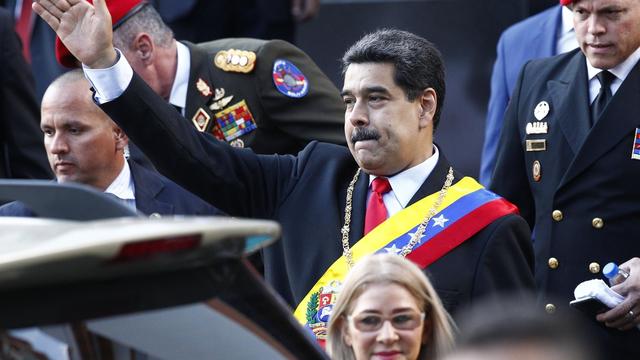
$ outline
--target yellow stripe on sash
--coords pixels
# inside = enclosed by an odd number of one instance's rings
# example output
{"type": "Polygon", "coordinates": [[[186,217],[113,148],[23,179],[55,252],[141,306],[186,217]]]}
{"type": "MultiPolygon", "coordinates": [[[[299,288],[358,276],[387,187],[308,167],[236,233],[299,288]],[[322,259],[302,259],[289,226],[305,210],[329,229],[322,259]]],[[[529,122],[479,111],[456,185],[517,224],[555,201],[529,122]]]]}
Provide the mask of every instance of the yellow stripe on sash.
{"type": "MultiPolygon", "coordinates": [[[[405,234],[422,222],[427,214],[438,198],[439,193],[434,193],[422,199],[397,213],[378,226],[361,239],[352,247],[353,261],[356,262],[364,256],[374,253],[394,239],[405,234]]],[[[316,293],[323,287],[335,280],[342,282],[349,270],[348,265],[344,256],[340,256],[327,270],[310,290],[295,309],[294,315],[302,325],[307,323],[306,315],[307,305],[312,295],[316,293]]],[[[449,188],[438,211],[440,211],[467,194],[483,188],[478,182],[468,176],[449,188]]]]}

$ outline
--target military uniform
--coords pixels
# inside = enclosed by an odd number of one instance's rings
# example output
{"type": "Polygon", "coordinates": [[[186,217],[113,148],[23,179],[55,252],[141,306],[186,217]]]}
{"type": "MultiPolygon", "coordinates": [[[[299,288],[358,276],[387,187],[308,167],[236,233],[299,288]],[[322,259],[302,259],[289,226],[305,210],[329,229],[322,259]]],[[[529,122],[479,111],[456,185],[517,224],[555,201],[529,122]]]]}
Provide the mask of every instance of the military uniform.
{"type": "MultiPolygon", "coordinates": [[[[636,64],[613,97],[596,123],[591,128],[586,63],[584,55],[577,49],[569,53],[546,59],[529,62],[523,69],[506,114],[497,163],[491,189],[519,206],[522,215],[534,229],[533,234],[536,264],[535,273],[538,289],[545,308],[549,313],[565,309],[573,298],[573,290],[582,281],[601,277],[600,268],[610,261],[621,263],[640,253],[640,188],[637,184],[640,174],[640,160],[634,158],[634,147],[639,148],[637,130],[640,126],[640,67],[636,64]]],[[[595,335],[607,343],[607,354],[611,358],[639,358],[640,332],[636,329],[624,332],[608,328],[588,317],[595,335]]]]}
{"type": "Polygon", "coordinates": [[[251,147],[256,153],[271,154],[296,153],[311,140],[318,140],[340,144],[345,144],[343,129],[344,109],[338,90],[307,55],[295,46],[280,40],[268,41],[244,38],[222,39],[197,45],[185,42],[191,54],[191,63],[185,113],[185,118],[199,130],[213,135],[217,138],[239,147],[251,147]]]}

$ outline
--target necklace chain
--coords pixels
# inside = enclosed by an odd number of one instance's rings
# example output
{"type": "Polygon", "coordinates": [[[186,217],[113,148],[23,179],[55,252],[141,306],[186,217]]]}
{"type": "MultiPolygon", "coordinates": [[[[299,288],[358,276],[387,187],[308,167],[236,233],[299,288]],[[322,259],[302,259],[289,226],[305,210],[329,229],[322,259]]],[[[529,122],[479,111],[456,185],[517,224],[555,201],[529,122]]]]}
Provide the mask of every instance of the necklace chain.
{"type": "MultiPolygon", "coordinates": [[[[438,209],[441,205],[446,194],[454,179],[452,167],[449,167],[448,173],[436,200],[421,223],[418,227],[416,232],[411,239],[401,250],[399,255],[405,257],[411,252],[422,236],[426,229],[427,224],[436,213],[438,209]]],[[[359,167],[347,188],[344,222],[342,229],[341,227],[343,255],[346,259],[349,268],[354,267],[353,255],[349,243],[349,237],[352,207],[353,191],[357,180],[361,172],[359,167]]]]}

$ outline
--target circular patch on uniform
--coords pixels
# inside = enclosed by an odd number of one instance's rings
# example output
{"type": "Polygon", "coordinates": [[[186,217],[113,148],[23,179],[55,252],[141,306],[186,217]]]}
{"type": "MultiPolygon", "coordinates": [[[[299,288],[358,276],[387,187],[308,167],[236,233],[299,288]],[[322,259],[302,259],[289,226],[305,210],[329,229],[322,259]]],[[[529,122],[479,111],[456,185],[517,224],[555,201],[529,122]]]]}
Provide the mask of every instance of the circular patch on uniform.
{"type": "Polygon", "coordinates": [[[278,59],[274,62],[272,75],[275,86],[279,92],[287,96],[295,98],[299,98],[303,97],[308,93],[309,87],[308,81],[302,72],[297,67],[287,60],[282,59],[278,59]]]}

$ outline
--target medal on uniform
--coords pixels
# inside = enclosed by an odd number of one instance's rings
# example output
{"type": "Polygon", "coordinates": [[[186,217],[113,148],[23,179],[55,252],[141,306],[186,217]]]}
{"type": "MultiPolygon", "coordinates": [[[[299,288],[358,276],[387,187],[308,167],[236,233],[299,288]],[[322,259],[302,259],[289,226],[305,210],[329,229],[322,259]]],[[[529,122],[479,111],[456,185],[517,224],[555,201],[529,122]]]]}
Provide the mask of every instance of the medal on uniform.
{"type": "Polygon", "coordinates": [[[547,122],[529,122],[531,123],[527,123],[525,131],[526,130],[526,135],[535,134],[546,134],[548,131],[548,127],[547,122]]]}
{"type": "Polygon", "coordinates": [[[539,182],[541,179],[541,165],[539,161],[537,160],[536,159],[533,163],[532,170],[532,175],[533,179],[535,182],[539,182]]]}
{"type": "Polygon", "coordinates": [[[638,160],[640,160],[640,128],[636,128],[635,131],[633,147],[631,155],[631,159],[638,160]]]}
{"type": "Polygon", "coordinates": [[[201,94],[206,97],[210,96],[213,94],[210,87],[207,83],[206,81],[199,77],[196,83],[196,87],[201,94]]]}
{"type": "Polygon", "coordinates": [[[216,88],[215,91],[215,95],[211,102],[209,106],[210,110],[214,111],[218,111],[224,109],[229,103],[233,98],[235,96],[231,95],[226,97],[224,97],[225,93],[226,93],[224,88],[216,88]]]}
{"type": "Polygon", "coordinates": [[[238,139],[235,139],[230,142],[229,141],[230,146],[238,148],[244,148],[245,146],[244,142],[242,139],[236,138],[238,139]]]}
{"type": "Polygon", "coordinates": [[[192,120],[193,123],[200,132],[204,132],[206,129],[211,117],[210,116],[204,109],[200,108],[199,108],[193,117],[192,120]]]}
{"type": "Polygon", "coordinates": [[[526,151],[529,152],[545,151],[546,149],[546,139],[527,139],[526,142],[526,151]]]}
{"type": "Polygon", "coordinates": [[[534,117],[539,121],[540,121],[545,118],[548,114],[550,110],[550,108],[549,103],[545,101],[540,101],[536,106],[534,110],[534,117]]]}

